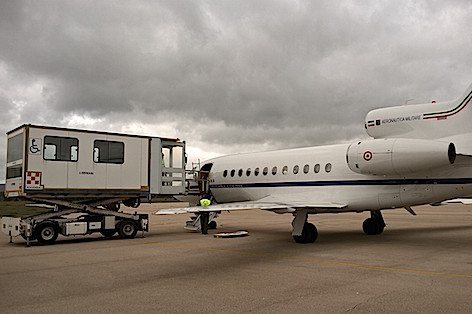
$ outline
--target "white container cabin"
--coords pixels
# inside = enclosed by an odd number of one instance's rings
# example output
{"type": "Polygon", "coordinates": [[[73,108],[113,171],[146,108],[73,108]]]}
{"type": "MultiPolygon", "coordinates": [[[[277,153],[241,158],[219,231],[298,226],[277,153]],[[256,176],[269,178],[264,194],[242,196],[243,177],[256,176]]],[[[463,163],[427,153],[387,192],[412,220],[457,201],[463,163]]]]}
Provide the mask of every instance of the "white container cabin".
{"type": "Polygon", "coordinates": [[[175,139],[94,131],[32,125],[22,125],[8,133],[5,196],[10,197],[51,198],[49,197],[92,199],[120,198],[125,199],[134,197],[149,198],[158,195],[177,195],[185,193],[185,142],[175,139]]]}

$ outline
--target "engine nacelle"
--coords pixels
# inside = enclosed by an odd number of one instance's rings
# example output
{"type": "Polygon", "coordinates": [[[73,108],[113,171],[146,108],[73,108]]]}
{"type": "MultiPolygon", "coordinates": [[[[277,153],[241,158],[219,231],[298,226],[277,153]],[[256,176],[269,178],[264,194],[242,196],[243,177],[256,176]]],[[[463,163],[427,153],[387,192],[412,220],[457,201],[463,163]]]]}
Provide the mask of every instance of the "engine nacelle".
{"type": "Polygon", "coordinates": [[[454,163],[456,156],[456,151],[453,143],[443,142],[430,140],[412,139],[374,139],[372,140],[358,141],[349,146],[347,152],[347,162],[350,169],[357,173],[375,175],[404,175],[446,166],[454,163]]]}

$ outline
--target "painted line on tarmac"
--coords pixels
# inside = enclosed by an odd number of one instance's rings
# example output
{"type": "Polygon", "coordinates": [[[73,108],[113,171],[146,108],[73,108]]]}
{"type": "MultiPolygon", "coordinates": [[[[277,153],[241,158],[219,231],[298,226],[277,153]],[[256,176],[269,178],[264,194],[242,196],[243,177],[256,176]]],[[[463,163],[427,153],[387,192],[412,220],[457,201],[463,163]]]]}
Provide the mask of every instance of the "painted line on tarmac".
{"type": "MultiPolygon", "coordinates": [[[[410,274],[421,276],[455,278],[472,279],[472,274],[450,273],[446,272],[425,270],[394,267],[374,265],[345,261],[328,260],[316,258],[309,258],[275,255],[268,252],[256,252],[219,248],[210,248],[202,246],[203,247],[198,247],[198,250],[205,250],[213,252],[236,253],[256,257],[270,257],[282,260],[313,263],[322,265],[339,267],[372,270],[384,272],[410,274]]],[[[165,243],[155,241],[157,242],[145,242],[141,244],[158,244],[167,247],[182,248],[197,247],[182,243],[165,243]]],[[[272,261],[275,259],[267,259],[272,261]]]]}

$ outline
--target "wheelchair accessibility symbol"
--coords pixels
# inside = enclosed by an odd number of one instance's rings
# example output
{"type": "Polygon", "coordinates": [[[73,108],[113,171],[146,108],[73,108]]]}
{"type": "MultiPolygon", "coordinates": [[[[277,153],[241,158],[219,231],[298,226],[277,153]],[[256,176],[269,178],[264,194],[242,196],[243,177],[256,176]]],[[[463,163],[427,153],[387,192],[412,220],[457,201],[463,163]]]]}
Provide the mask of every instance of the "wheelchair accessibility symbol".
{"type": "Polygon", "coordinates": [[[41,153],[42,141],[40,138],[32,138],[30,139],[29,148],[29,154],[31,154],[36,155],[41,153]]]}

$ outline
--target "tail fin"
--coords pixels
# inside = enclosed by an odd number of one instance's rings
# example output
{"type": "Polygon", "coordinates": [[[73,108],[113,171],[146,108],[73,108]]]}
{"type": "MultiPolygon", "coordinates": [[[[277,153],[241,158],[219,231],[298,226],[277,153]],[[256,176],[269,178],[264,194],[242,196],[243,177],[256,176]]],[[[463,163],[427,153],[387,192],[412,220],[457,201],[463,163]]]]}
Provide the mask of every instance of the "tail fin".
{"type": "Polygon", "coordinates": [[[470,106],[468,106],[471,101],[472,97],[472,83],[463,95],[463,96],[454,101],[450,102],[450,105],[447,101],[445,107],[440,109],[438,108],[431,109],[432,112],[424,113],[423,116],[424,119],[438,119],[436,120],[445,119],[454,116],[458,114],[465,109],[469,109],[469,114],[471,113],[470,106]]]}
{"type": "Polygon", "coordinates": [[[408,138],[431,139],[448,139],[461,138],[461,142],[467,140],[472,147],[472,84],[470,84],[465,93],[459,98],[455,100],[436,103],[431,103],[415,105],[408,105],[384,108],[373,110],[369,112],[366,118],[366,128],[367,132],[371,137],[378,138],[408,138]]]}

